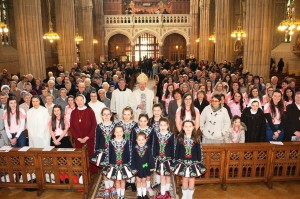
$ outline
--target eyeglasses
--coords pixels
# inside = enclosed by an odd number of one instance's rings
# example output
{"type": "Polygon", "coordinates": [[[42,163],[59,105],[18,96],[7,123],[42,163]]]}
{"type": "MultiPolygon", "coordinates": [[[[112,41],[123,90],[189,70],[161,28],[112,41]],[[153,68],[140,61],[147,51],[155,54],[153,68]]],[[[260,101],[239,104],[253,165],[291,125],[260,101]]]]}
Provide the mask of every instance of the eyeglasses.
{"type": "Polygon", "coordinates": [[[219,102],[221,101],[218,100],[211,100],[211,102],[216,102],[214,103],[219,102]]]}

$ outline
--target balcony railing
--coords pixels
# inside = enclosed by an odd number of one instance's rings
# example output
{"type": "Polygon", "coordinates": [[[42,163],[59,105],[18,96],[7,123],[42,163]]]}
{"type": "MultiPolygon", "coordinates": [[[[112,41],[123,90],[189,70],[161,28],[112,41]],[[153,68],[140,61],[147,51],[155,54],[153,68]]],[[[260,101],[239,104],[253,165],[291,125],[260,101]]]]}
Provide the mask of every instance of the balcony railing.
{"type": "Polygon", "coordinates": [[[177,25],[175,24],[182,25],[190,25],[190,15],[188,14],[134,14],[130,15],[105,15],[105,19],[104,20],[105,26],[118,25],[135,25],[133,24],[140,25],[156,25],[160,24],[169,25],[177,25]]]}

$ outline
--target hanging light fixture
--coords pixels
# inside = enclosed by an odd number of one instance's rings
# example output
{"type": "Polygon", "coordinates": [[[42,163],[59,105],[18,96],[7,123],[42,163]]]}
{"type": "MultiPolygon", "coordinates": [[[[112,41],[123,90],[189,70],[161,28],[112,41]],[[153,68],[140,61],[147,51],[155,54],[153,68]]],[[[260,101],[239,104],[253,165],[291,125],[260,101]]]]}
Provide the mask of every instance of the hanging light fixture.
{"type": "Polygon", "coordinates": [[[215,43],[216,43],[216,33],[214,31],[214,34],[209,36],[209,41],[211,41],[215,43]]]}
{"type": "Polygon", "coordinates": [[[53,26],[51,20],[51,13],[50,0],[47,0],[48,6],[49,22],[49,32],[45,33],[43,37],[44,38],[42,39],[49,40],[50,43],[53,43],[54,40],[58,40],[59,39],[59,35],[55,32],[53,30],[53,26]]]}
{"type": "Polygon", "coordinates": [[[78,45],[81,41],[83,41],[83,37],[81,36],[77,33],[76,32],[75,40],[78,45]]]}
{"type": "Polygon", "coordinates": [[[240,17],[239,15],[238,25],[237,29],[232,32],[231,35],[232,38],[237,38],[235,39],[240,40],[246,37],[246,32],[247,31],[243,30],[242,25],[243,16],[242,7],[242,0],[240,0],[240,15],[239,13],[240,17]]]}
{"type": "Polygon", "coordinates": [[[281,22],[278,27],[278,30],[284,32],[289,35],[291,36],[293,35],[295,30],[300,31],[300,20],[296,19],[295,16],[294,0],[289,0],[287,4],[287,19],[286,19],[282,21],[281,22]]]}
{"type": "Polygon", "coordinates": [[[8,31],[7,25],[3,22],[0,21],[0,33],[1,35],[4,34],[8,33],[9,29],[8,31]]]}

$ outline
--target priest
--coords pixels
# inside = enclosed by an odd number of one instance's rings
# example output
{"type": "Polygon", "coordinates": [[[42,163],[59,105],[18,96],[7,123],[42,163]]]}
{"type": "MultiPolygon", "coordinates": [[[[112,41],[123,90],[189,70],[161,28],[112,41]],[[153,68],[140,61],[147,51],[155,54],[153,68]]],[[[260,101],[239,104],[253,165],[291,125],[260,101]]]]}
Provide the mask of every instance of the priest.
{"type": "Polygon", "coordinates": [[[125,87],[126,81],[125,83],[125,79],[121,78],[118,82],[118,88],[112,92],[111,104],[110,106],[111,110],[114,114],[115,120],[113,121],[117,122],[122,120],[122,112],[125,107],[129,106],[129,100],[132,94],[132,91],[129,89],[125,87]]]}
{"type": "Polygon", "coordinates": [[[137,78],[138,85],[138,89],[134,91],[133,92],[130,98],[130,99],[129,103],[134,112],[134,116],[136,123],[138,120],[138,118],[141,113],[143,113],[148,114],[149,118],[153,116],[152,110],[154,98],[154,92],[151,90],[147,88],[148,77],[143,73],[141,73],[137,78]]]}

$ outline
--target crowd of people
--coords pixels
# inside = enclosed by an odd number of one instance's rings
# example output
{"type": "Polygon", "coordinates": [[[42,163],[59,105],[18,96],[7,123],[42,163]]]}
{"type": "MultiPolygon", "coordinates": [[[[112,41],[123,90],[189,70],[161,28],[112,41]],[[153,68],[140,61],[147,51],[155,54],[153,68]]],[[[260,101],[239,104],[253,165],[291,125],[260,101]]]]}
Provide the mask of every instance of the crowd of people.
{"type": "Polygon", "coordinates": [[[231,143],[285,141],[300,141],[300,93],[296,87],[296,79],[286,77],[281,83],[276,76],[271,77],[270,83],[260,76],[247,73],[242,73],[243,69],[241,59],[234,64],[226,61],[218,64],[214,62],[200,61],[193,59],[171,63],[166,59],[145,59],[136,64],[113,61],[100,65],[88,63],[80,68],[76,63],[70,71],[65,71],[61,64],[55,70],[48,72],[47,78],[43,80],[30,74],[22,76],[11,75],[5,69],[0,76],[1,90],[0,94],[1,138],[0,145],[9,145],[13,147],[22,147],[27,145],[37,148],[52,146],[59,148],[81,147],[87,144],[92,164],[90,168],[92,173],[96,173],[99,167],[103,167],[105,187],[104,196],[108,197],[110,193],[124,199],[125,188],[129,185],[139,198],[147,198],[147,191],[151,197],[153,193],[152,188],[160,184],[161,193],[156,198],[170,198],[170,174],[182,176],[182,192],[185,199],[193,198],[195,179],[205,173],[205,165],[202,165],[202,156],[201,143],[231,143]],[[155,85],[153,91],[147,87],[149,77],[154,79],[155,85]],[[150,178],[153,172],[156,180],[151,187],[150,178]],[[133,89],[132,82],[135,78],[137,82],[137,89],[133,89]]]}

